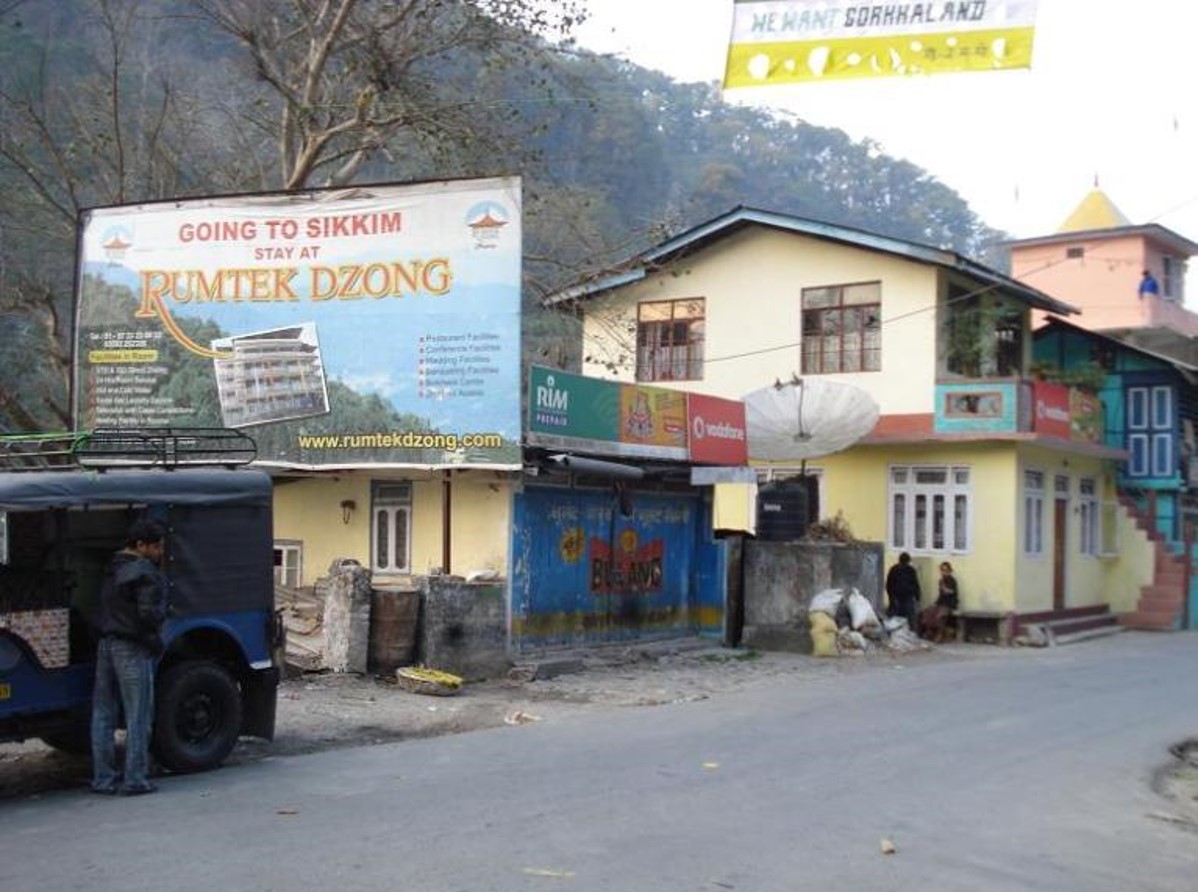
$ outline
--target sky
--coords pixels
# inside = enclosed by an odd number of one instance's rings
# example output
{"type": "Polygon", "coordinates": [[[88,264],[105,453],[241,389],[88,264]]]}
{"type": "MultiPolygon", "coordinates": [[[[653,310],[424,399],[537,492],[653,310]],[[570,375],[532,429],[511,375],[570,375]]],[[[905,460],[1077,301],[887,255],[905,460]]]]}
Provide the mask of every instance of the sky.
{"type": "MultiPolygon", "coordinates": [[[[886,154],[914,163],[957,192],[987,224],[1021,238],[1054,233],[1096,182],[1133,224],[1157,223],[1198,242],[1198,5],[1187,0],[1039,0],[1032,69],[869,79],[725,90],[726,101],[776,111],[877,142],[886,154]]],[[[721,81],[732,20],[732,0],[591,0],[591,18],[577,35],[586,49],[614,54],[683,82],[721,81]]],[[[1187,284],[1191,305],[1198,301],[1193,269],[1187,284]]]]}

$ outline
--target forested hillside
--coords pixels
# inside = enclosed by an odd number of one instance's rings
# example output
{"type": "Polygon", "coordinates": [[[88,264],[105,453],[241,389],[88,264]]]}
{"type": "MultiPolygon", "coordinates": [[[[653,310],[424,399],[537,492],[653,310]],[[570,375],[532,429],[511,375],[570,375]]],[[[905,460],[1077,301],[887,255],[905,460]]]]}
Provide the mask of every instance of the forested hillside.
{"type": "Polygon", "coordinates": [[[69,425],[68,381],[75,222],[85,207],[209,194],[506,174],[521,174],[525,190],[526,328],[533,358],[558,358],[559,324],[539,309],[545,292],[618,261],[681,229],[741,204],[835,222],[977,255],[996,237],[956,194],[925,171],[842,133],[723,103],[716,85],[678,84],[655,72],[578,50],[565,42],[578,11],[572,1],[544,6],[536,1],[340,0],[57,0],[5,4],[0,31],[0,429],[57,428],[69,425]]]}

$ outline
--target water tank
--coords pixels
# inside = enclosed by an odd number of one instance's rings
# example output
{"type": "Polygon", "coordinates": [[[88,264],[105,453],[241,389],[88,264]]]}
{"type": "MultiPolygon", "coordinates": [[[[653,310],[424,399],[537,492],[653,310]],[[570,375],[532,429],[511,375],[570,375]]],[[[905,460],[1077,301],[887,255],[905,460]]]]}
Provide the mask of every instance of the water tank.
{"type": "Polygon", "coordinates": [[[759,487],[757,501],[757,539],[765,541],[795,541],[803,538],[809,526],[819,519],[818,488],[818,478],[814,476],[799,476],[767,483],[759,487]]]}

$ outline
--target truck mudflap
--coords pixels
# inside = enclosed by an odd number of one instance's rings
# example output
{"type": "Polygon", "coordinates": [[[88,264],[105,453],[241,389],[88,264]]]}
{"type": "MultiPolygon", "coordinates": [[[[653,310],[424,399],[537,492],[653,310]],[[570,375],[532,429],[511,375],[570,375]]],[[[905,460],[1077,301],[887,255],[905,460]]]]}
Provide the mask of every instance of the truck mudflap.
{"type": "Polygon", "coordinates": [[[243,690],[243,717],[242,734],[269,740],[274,739],[277,709],[277,690],[281,674],[276,666],[270,668],[250,671],[245,678],[243,690]]]}

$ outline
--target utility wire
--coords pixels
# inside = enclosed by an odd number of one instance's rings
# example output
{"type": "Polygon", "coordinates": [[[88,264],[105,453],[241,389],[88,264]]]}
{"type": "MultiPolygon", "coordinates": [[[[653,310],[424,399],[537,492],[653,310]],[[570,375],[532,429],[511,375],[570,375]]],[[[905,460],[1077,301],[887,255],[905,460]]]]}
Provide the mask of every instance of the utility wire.
{"type": "MultiPolygon", "coordinates": [[[[718,357],[704,358],[705,363],[721,362],[799,348],[803,345],[801,340],[780,345],[718,357]]],[[[994,283],[973,290],[949,299],[943,304],[947,306],[979,296],[1003,287],[1001,283],[994,283]]],[[[883,319],[879,323],[880,327],[914,316],[937,310],[940,304],[936,303],[883,319]]],[[[1073,259],[1065,257],[1049,262],[1040,267],[1027,271],[1024,275],[1034,275],[1073,259]]]]}

